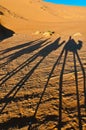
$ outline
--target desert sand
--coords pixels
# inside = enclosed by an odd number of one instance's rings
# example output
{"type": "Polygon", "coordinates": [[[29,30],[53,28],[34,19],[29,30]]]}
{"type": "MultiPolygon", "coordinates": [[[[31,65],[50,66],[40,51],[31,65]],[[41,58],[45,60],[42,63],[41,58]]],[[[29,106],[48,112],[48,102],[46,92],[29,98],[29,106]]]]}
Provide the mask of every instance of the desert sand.
{"type": "Polygon", "coordinates": [[[0,130],[86,130],[86,7],[69,6],[63,5],[58,5],[45,2],[41,0],[0,0],[0,130]]]}

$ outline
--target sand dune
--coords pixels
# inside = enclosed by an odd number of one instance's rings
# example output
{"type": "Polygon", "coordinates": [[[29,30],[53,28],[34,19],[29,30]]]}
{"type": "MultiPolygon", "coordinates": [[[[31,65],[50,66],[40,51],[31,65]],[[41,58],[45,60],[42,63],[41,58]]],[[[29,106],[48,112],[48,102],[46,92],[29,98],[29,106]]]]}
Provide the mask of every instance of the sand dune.
{"type": "Polygon", "coordinates": [[[69,7],[62,5],[57,5],[48,3],[41,0],[34,0],[36,1],[30,0],[25,0],[27,1],[22,0],[16,1],[18,0],[2,0],[0,3],[0,9],[3,14],[0,19],[1,24],[4,25],[9,28],[17,32],[18,31],[27,30],[31,30],[29,31],[39,28],[42,30],[42,29],[47,27],[47,29],[49,25],[52,26],[52,24],[59,26],[59,22],[71,22],[77,21],[75,22],[85,21],[86,19],[86,8],[84,7],[69,7]]]}

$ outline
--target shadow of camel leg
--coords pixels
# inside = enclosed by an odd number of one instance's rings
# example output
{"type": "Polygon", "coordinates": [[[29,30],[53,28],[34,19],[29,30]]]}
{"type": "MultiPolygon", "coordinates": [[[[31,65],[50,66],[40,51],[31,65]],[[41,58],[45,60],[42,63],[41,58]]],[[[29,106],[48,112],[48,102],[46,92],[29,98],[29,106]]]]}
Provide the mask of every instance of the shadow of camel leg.
{"type": "Polygon", "coordinates": [[[13,94],[11,99],[6,103],[4,105],[0,111],[1,114],[2,112],[5,108],[14,98],[17,93],[22,87],[27,80],[28,80],[35,70],[43,60],[45,58],[43,57],[30,71],[15,85],[10,91],[6,96],[5,94],[4,100],[7,100],[11,95],[12,94],[13,94]]]}
{"type": "Polygon", "coordinates": [[[64,52],[64,49],[63,49],[60,55],[57,60],[53,66],[53,67],[49,75],[48,79],[46,83],[43,91],[41,95],[40,99],[38,103],[35,111],[34,116],[36,116],[38,109],[44,94],[48,85],[50,79],[55,68],[58,63],[59,65],[59,63],[64,52]]]}
{"type": "Polygon", "coordinates": [[[3,84],[10,78],[17,73],[22,69],[29,64],[38,57],[38,55],[34,55],[32,56],[20,65],[16,68],[9,73],[11,74],[8,74],[1,78],[0,81],[1,81],[0,86],[3,84]]]}
{"type": "Polygon", "coordinates": [[[77,52],[76,53],[77,57],[81,67],[83,75],[83,79],[84,87],[84,93],[85,101],[84,99],[85,108],[85,112],[86,110],[86,83],[85,79],[86,81],[85,72],[83,65],[77,52]]]}
{"type": "Polygon", "coordinates": [[[75,54],[77,53],[73,53],[74,61],[74,65],[75,79],[76,89],[77,103],[78,114],[79,126],[79,130],[82,130],[82,126],[81,117],[80,104],[79,100],[80,102],[79,96],[78,83],[78,79],[77,70],[76,63],[76,59],[75,54]]]}
{"type": "MultiPolygon", "coordinates": [[[[53,67],[49,75],[48,79],[46,83],[43,91],[40,98],[39,103],[38,101],[37,106],[35,112],[33,116],[33,118],[35,118],[38,111],[39,105],[40,105],[45,92],[48,85],[50,79],[55,68],[58,63],[59,65],[59,63],[64,52],[64,49],[63,49],[60,55],[53,66],[53,67]]],[[[32,126],[32,122],[30,122],[30,124],[28,128],[28,130],[29,130],[33,129],[31,128],[32,126]]]]}
{"type": "MultiPolygon", "coordinates": [[[[8,103],[7,101],[1,110],[0,111],[0,115],[2,113],[5,108],[8,104],[8,103]]],[[[10,102],[10,101],[9,100],[9,102],[10,102]]]]}
{"type": "Polygon", "coordinates": [[[65,54],[62,68],[60,76],[59,85],[59,117],[58,126],[58,130],[62,130],[61,129],[62,124],[61,126],[62,117],[62,92],[63,82],[62,84],[63,80],[63,75],[66,61],[67,55],[67,53],[69,52],[65,51],[65,54]]]}

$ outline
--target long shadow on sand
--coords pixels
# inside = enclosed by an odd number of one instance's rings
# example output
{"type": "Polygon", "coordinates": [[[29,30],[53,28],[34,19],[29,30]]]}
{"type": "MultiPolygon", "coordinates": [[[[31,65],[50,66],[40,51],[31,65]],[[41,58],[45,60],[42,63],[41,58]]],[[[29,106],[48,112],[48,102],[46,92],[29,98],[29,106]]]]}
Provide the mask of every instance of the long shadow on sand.
{"type": "MultiPolygon", "coordinates": [[[[42,44],[49,40],[49,38],[44,40],[43,41],[40,37],[40,39],[38,39],[34,41],[29,42],[19,45],[12,47],[2,51],[1,54],[2,55],[6,54],[7,55],[2,57],[4,58],[0,58],[0,60],[8,59],[7,60],[7,61],[1,64],[0,63],[0,67],[2,67],[6,65],[14,60],[15,60],[19,57],[25,54],[28,54],[33,52],[38,49],[42,47],[42,44]],[[7,53],[11,52],[13,53],[9,54],[7,53]],[[14,52],[11,51],[16,51],[14,52]]],[[[44,43],[43,47],[45,45],[44,43]]]]}
{"type": "MultiPolygon", "coordinates": [[[[30,76],[34,73],[35,70],[45,58],[47,56],[53,51],[59,48],[64,42],[63,40],[63,42],[59,44],[59,42],[61,38],[60,37],[58,38],[52,43],[48,45],[47,45],[43,48],[37,53],[28,59],[21,65],[14,70],[13,70],[11,74],[10,72],[10,75],[6,77],[3,77],[6,79],[3,79],[2,83],[1,81],[1,85],[6,82],[9,78],[15,74],[27,65],[35,60],[37,59],[35,58],[41,57],[41,59],[37,62],[36,66],[35,64],[34,66],[21,80],[12,88],[4,98],[5,99],[0,100],[2,101],[0,102],[5,101],[5,103],[1,110],[0,111],[1,114],[5,108],[14,98],[17,93],[21,88],[28,79],[29,81],[30,76]]],[[[43,42],[45,42],[44,40],[43,42]]]]}
{"type": "MultiPolygon", "coordinates": [[[[75,76],[76,93],[77,100],[77,104],[78,118],[78,128],[79,130],[83,130],[82,125],[82,118],[80,106],[79,90],[78,85],[78,78],[77,74],[78,76],[76,61],[76,57],[80,65],[83,75],[84,92],[84,106],[86,106],[86,88],[85,75],[85,71],[81,61],[78,53],[77,50],[80,50],[82,46],[82,41],[78,41],[79,43],[77,44],[70,36],[69,39],[67,43],[65,45],[60,55],[54,65],[50,73],[47,81],[45,85],[44,89],[42,93],[39,101],[35,110],[35,112],[33,116],[33,119],[36,119],[36,116],[40,105],[45,92],[48,85],[49,81],[56,66],[57,65],[59,64],[62,57],[63,53],[65,54],[64,57],[62,68],[60,75],[59,82],[59,114],[58,125],[54,128],[58,128],[58,130],[61,130],[62,126],[63,126],[62,121],[62,108],[63,110],[62,103],[63,102],[62,98],[63,82],[63,78],[64,70],[66,63],[67,56],[69,51],[73,53],[74,68],[75,76]]],[[[29,125],[28,130],[32,130],[33,129],[32,126],[33,122],[32,121],[34,120],[30,121],[29,125]]]]}
{"type": "MultiPolygon", "coordinates": [[[[5,53],[6,53],[13,50],[19,50],[17,52],[13,53],[12,54],[5,57],[2,57],[4,58],[0,60],[2,60],[7,57],[10,59],[7,59],[7,61],[1,64],[0,67],[2,67],[6,65],[14,60],[15,60],[19,57],[23,55],[28,53],[28,54],[32,53],[36,50],[41,48],[50,42],[49,40],[48,42],[49,39],[44,40],[38,39],[37,40],[22,44],[23,45],[14,46],[16,47],[9,48],[3,51],[2,54],[5,53]],[[35,45],[30,45],[33,44],[35,45]]],[[[8,73],[0,79],[1,82],[0,85],[1,86],[8,80],[22,69],[30,63],[35,59],[36,59],[37,53],[33,55],[27,59],[21,64],[17,67],[8,73]]]]}
{"type": "MultiPolygon", "coordinates": [[[[39,126],[40,125],[45,123],[43,122],[54,121],[58,121],[58,123],[56,127],[54,127],[59,129],[57,130],[61,130],[63,125],[62,122],[62,111],[63,109],[62,104],[63,100],[62,96],[63,84],[63,80],[64,70],[66,63],[67,56],[69,51],[73,53],[74,69],[75,80],[76,90],[77,103],[78,119],[78,128],[79,130],[83,130],[82,125],[82,118],[80,104],[79,94],[78,81],[78,74],[77,70],[76,59],[77,59],[80,65],[82,73],[83,73],[84,92],[84,96],[85,100],[84,103],[86,107],[86,88],[85,75],[85,71],[81,61],[78,53],[77,50],[80,50],[82,46],[82,42],[80,40],[78,44],[70,37],[68,41],[63,48],[63,49],[53,66],[43,90],[42,94],[41,95],[38,103],[37,104],[34,115],[31,117],[27,117],[13,118],[6,122],[0,124],[1,130],[3,129],[1,128],[5,128],[6,130],[11,127],[16,127],[21,128],[28,125],[29,124],[28,130],[34,130],[38,128],[39,126]],[[41,121],[37,120],[36,117],[40,104],[42,104],[42,99],[46,90],[50,79],[55,68],[60,62],[60,61],[62,57],[64,53],[64,58],[62,66],[62,69],[60,74],[59,83],[59,116],[57,119],[56,115],[50,115],[45,117],[45,120],[41,121]],[[35,124],[35,126],[32,125],[35,124]]],[[[37,53],[27,60],[20,66],[19,65],[18,71],[22,69],[25,66],[36,59],[37,57],[41,56],[41,60],[23,77],[9,92],[4,98],[5,99],[0,99],[1,103],[5,103],[1,110],[0,111],[1,115],[4,110],[6,106],[14,100],[15,96],[17,93],[21,88],[27,80],[29,80],[30,77],[34,72],[40,64],[45,58],[47,56],[53,51],[59,48],[64,42],[64,40],[62,43],[58,44],[60,40],[60,38],[56,39],[52,44],[47,45],[37,53]]],[[[14,70],[14,75],[16,72],[17,74],[17,68],[15,72],[14,70]]],[[[4,80],[7,81],[10,77],[4,80]]],[[[12,77],[13,75],[13,74],[11,75],[12,77]]],[[[3,81],[2,85],[4,83],[3,81]]]]}

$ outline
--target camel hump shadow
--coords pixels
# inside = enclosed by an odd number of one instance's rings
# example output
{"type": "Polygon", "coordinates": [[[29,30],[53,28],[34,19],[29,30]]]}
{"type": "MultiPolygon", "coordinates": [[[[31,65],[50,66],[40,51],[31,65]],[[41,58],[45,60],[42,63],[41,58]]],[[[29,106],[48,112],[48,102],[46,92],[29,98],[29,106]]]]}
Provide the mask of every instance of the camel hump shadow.
{"type": "Polygon", "coordinates": [[[78,49],[79,51],[82,47],[83,42],[80,40],[78,40],[78,45],[76,42],[73,38],[72,39],[70,35],[69,39],[64,47],[64,50],[72,52],[77,52],[78,49]]]}

